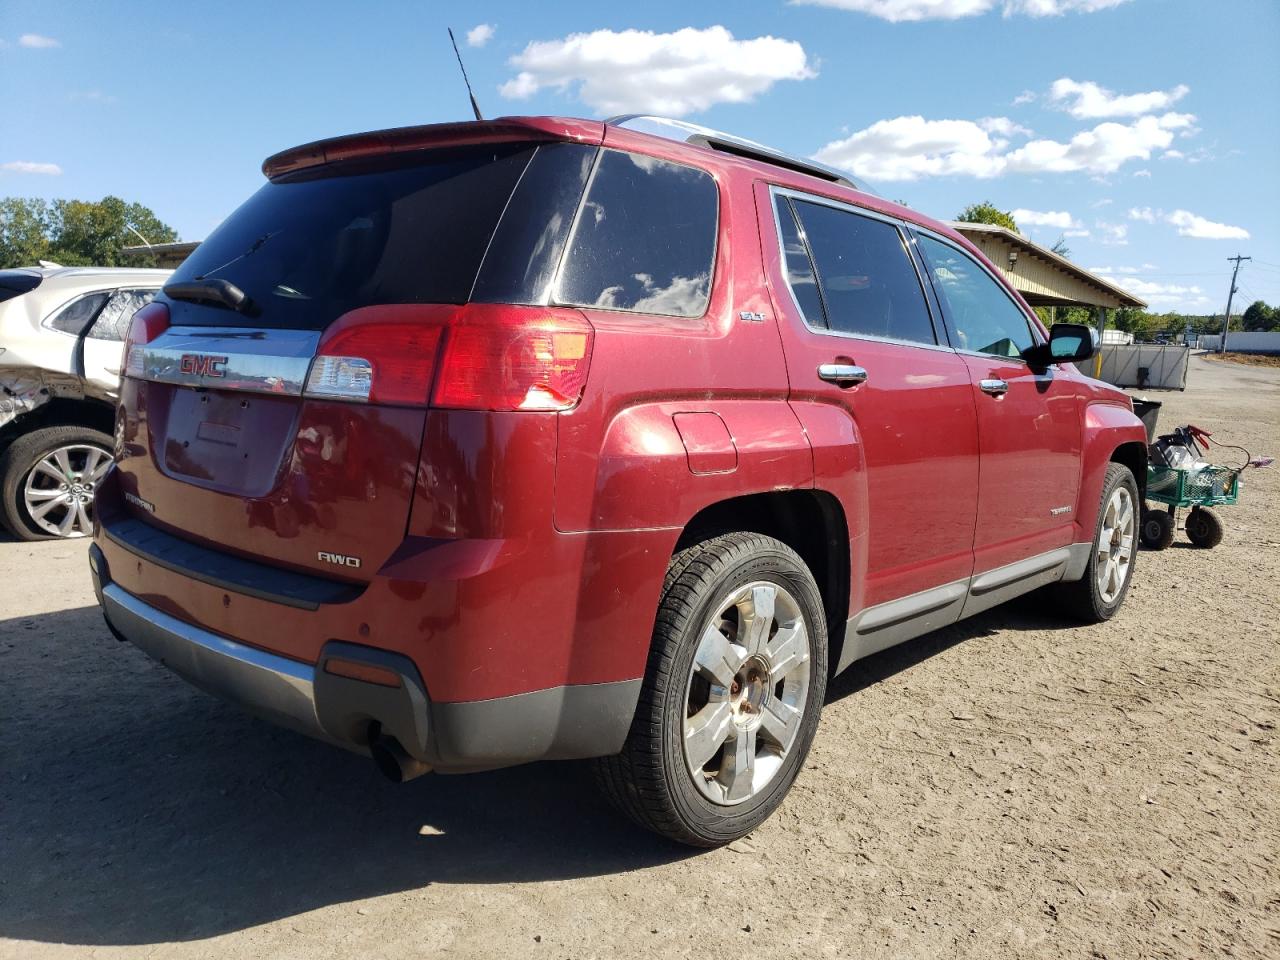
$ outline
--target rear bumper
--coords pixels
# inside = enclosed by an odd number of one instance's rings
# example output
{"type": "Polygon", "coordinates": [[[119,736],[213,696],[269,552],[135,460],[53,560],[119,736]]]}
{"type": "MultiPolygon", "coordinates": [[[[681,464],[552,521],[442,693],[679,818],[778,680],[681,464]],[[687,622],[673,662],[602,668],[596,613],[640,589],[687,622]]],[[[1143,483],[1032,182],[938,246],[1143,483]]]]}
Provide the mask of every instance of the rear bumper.
{"type": "Polygon", "coordinates": [[[239,642],[188,623],[152,606],[112,581],[105,555],[95,543],[89,553],[95,591],[110,629],[196,686],[274,722],[322,740],[364,753],[372,737],[391,736],[412,756],[442,773],[489,769],[544,759],[567,759],[610,755],[622,749],[638,697],[641,680],[568,685],[487,700],[433,703],[413,661],[398,653],[334,640],[326,644],[316,665],[304,663],[239,642]],[[326,663],[335,658],[396,674],[398,686],[356,679],[326,670],[326,663]]]}

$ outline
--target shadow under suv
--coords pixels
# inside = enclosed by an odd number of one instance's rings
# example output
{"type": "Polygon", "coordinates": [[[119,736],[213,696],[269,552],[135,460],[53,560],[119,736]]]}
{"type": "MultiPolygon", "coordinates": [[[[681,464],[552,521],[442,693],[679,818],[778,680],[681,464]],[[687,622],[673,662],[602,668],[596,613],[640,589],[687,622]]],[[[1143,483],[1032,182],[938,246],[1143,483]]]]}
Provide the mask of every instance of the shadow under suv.
{"type": "Polygon", "coordinates": [[[110,627],[197,685],[302,731],[370,754],[391,777],[485,769],[545,758],[595,758],[604,792],[635,821],[685,843],[714,846],[749,832],[779,804],[799,771],[816,729],[828,677],[865,656],[1042,586],[1055,588],[1075,616],[1101,621],[1121,606],[1133,571],[1146,435],[1126,396],[1072,367],[1095,350],[1088,328],[1058,324],[1051,334],[975,248],[947,227],[861,191],[837,173],[704,128],[639,117],[611,122],[521,118],[393,130],[311,143],[266,160],[267,183],[199,247],[130,326],[113,469],[100,491],[91,567],[110,627]]]}

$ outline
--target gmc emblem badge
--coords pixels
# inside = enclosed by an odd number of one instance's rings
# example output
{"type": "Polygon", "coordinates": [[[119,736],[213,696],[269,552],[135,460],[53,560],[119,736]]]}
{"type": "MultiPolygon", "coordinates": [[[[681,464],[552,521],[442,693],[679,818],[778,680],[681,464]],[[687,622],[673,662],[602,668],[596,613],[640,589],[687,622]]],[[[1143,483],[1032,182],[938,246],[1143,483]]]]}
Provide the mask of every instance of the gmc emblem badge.
{"type": "Polygon", "coordinates": [[[180,357],[179,368],[183,374],[189,374],[201,377],[220,378],[225,376],[225,365],[228,360],[228,356],[220,356],[200,354],[184,354],[180,357]]]}

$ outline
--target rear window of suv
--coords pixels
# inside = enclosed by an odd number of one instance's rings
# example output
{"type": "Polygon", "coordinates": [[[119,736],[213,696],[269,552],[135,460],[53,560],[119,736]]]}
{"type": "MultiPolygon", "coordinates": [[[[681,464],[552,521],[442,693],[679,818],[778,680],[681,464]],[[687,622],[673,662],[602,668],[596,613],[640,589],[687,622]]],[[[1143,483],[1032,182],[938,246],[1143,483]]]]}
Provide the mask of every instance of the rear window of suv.
{"type": "Polygon", "coordinates": [[[536,147],[526,144],[498,144],[389,156],[300,172],[268,183],[228,218],[174,273],[171,283],[223,278],[244,290],[260,311],[254,316],[185,301],[173,303],[174,325],[243,326],[320,330],[351,309],[378,303],[466,303],[499,220],[536,147]]]}

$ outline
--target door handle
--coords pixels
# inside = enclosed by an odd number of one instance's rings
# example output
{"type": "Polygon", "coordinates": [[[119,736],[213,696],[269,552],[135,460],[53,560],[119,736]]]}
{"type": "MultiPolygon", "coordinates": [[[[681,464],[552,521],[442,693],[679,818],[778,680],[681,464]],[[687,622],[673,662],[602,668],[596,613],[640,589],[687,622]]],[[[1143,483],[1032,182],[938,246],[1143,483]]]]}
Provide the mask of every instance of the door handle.
{"type": "Polygon", "coordinates": [[[835,384],[843,389],[855,386],[865,382],[868,377],[867,370],[857,365],[841,363],[825,363],[818,366],[817,372],[820,379],[835,384]]]}
{"type": "Polygon", "coordinates": [[[1009,386],[1006,380],[1000,379],[984,379],[979,381],[979,387],[983,392],[996,397],[1003,396],[1008,390],[1009,386]]]}

